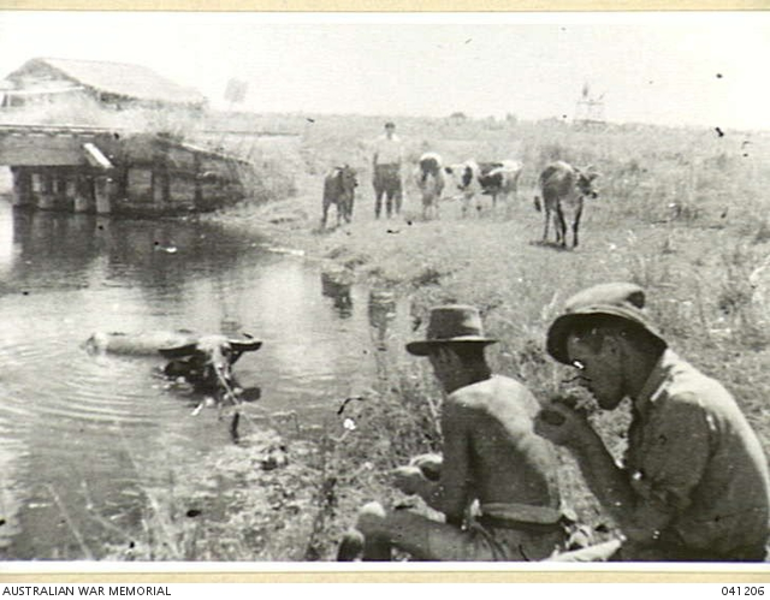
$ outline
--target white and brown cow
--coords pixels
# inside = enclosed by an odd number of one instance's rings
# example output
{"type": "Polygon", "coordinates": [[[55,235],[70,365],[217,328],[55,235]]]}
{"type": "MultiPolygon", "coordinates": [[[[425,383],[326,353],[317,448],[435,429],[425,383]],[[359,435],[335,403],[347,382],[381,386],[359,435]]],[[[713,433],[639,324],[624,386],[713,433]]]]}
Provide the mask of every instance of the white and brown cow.
{"type": "Polygon", "coordinates": [[[504,201],[508,201],[511,197],[515,198],[518,190],[518,182],[523,166],[522,162],[517,160],[503,160],[499,162],[483,163],[479,164],[480,171],[479,176],[479,182],[482,190],[482,194],[491,195],[493,206],[495,208],[499,197],[504,201]]]}
{"type": "Polygon", "coordinates": [[[492,208],[496,207],[498,198],[506,199],[517,192],[519,179],[523,164],[518,160],[507,160],[479,163],[472,159],[459,164],[449,166],[445,168],[446,173],[450,175],[453,189],[457,191],[462,202],[462,215],[466,215],[469,207],[474,204],[477,212],[481,212],[482,208],[481,195],[492,196],[492,208]]]}
{"type": "Polygon", "coordinates": [[[425,220],[433,216],[437,218],[439,215],[439,204],[445,184],[445,178],[441,155],[434,152],[426,152],[420,156],[414,175],[416,184],[420,192],[422,203],[422,215],[425,220]]]}
{"type": "Polygon", "coordinates": [[[475,200],[477,212],[480,212],[481,208],[479,200],[479,196],[481,192],[480,184],[478,179],[480,171],[479,165],[476,161],[471,159],[462,163],[450,165],[445,167],[445,172],[449,177],[451,194],[453,198],[459,198],[461,202],[462,212],[462,216],[465,217],[472,202],[475,200]]]}
{"type": "MultiPolygon", "coordinates": [[[[578,245],[578,235],[579,225],[583,209],[583,202],[585,197],[594,198],[598,195],[593,185],[594,180],[599,176],[590,166],[583,171],[563,161],[557,161],[545,167],[539,178],[545,214],[543,242],[547,242],[550,218],[553,213],[556,235],[556,244],[566,248],[567,244],[567,222],[570,221],[573,234],[573,248],[578,245]]],[[[535,202],[536,208],[540,210],[540,202],[537,196],[535,202]]]]}

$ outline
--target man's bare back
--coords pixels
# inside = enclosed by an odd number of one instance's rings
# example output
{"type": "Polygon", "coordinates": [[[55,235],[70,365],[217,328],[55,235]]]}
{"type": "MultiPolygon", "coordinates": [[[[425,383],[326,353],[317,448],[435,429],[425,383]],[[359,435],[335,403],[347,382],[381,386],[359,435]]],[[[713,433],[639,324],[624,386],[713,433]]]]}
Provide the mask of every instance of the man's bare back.
{"type": "Polygon", "coordinates": [[[446,459],[456,453],[454,445],[467,446],[470,468],[466,474],[470,479],[469,490],[482,506],[491,503],[518,503],[559,509],[557,474],[553,468],[557,461],[552,447],[533,432],[533,420],[539,409],[537,401],[523,385],[509,377],[494,375],[488,379],[459,389],[447,396],[443,418],[445,469],[446,477],[458,477],[457,469],[446,459]]]}
{"type": "Polygon", "coordinates": [[[364,560],[389,560],[391,547],[397,547],[422,560],[538,560],[548,557],[564,545],[565,533],[557,482],[557,460],[552,446],[533,432],[534,418],[540,408],[528,390],[512,378],[492,374],[484,354],[485,346],[496,341],[484,336],[477,308],[464,305],[450,305],[432,309],[426,339],[407,344],[407,352],[427,358],[446,396],[442,408],[442,461],[437,461],[435,455],[415,457],[409,465],[395,469],[393,485],[406,495],[419,495],[430,507],[444,514],[444,521],[430,519],[411,511],[387,509],[375,501],[360,508],[355,528],[343,539],[338,556],[339,560],[353,560],[360,546],[364,560]]]}

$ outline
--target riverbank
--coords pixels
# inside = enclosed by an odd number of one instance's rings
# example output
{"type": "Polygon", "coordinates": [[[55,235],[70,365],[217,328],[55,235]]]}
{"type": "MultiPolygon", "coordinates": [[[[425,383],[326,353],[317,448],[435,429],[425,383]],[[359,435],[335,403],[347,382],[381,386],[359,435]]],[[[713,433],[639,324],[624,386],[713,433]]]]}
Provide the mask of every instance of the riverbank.
{"type": "MultiPolygon", "coordinates": [[[[759,329],[748,298],[747,273],[769,246],[761,223],[752,222],[750,214],[738,214],[727,222],[714,212],[703,212],[696,218],[645,219],[617,199],[602,198],[587,205],[582,226],[583,247],[565,252],[539,242],[543,217],[532,208],[532,189],[523,189],[513,203],[470,219],[459,218],[459,207],[445,200],[441,220],[421,221],[415,199],[407,197],[401,218],[375,220],[366,188],[360,194],[352,224],[324,231],[318,227],[320,186],[311,180],[303,195],[262,207],[237,209],[215,218],[242,231],[269,234],[275,250],[299,253],[332,271],[343,269],[356,281],[390,291],[407,302],[417,338],[423,335],[429,306],[452,301],[479,305],[489,333],[500,340],[489,352],[494,370],[521,379],[540,397],[556,392],[565,373],[543,351],[545,331],[569,294],[592,283],[615,280],[633,280],[648,289],[651,312],[681,353],[732,388],[768,450],[770,417],[761,405],[759,390],[770,389],[770,378],[761,365],[769,359],[767,334],[759,329]]],[[[271,560],[333,559],[336,541],[363,501],[394,496],[383,473],[413,453],[434,449],[440,438],[435,418],[440,399],[425,368],[415,373],[402,365],[385,371],[383,380],[371,383],[377,395],[376,408],[355,415],[360,426],[340,445],[325,438],[323,467],[315,466],[315,495],[307,500],[315,519],[287,518],[284,529],[293,539],[275,537],[271,560]],[[387,441],[373,449],[371,439],[387,441]]],[[[560,477],[565,498],[598,538],[613,528],[587,490],[571,458],[563,451],[560,477]]],[[[630,417],[628,406],[610,415],[596,413],[591,417],[618,457],[624,449],[624,430],[630,417]]]]}
{"type": "MultiPolygon", "coordinates": [[[[479,306],[489,335],[500,340],[487,351],[493,371],[519,378],[540,398],[557,392],[567,373],[544,353],[545,331],[569,295],[591,284],[619,280],[636,282],[647,289],[649,311],[677,352],[729,387],[770,453],[770,414],[762,403],[770,384],[768,335],[753,307],[748,276],[770,251],[765,190],[770,179],[762,158],[770,153],[758,137],[748,160],[738,140],[715,139],[710,131],[631,128],[588,133],[546,123],[487,130],[470,123],[465,131],[427,122],[412,131],[414,146],[423,139],[451,161],[473,156],[508,156],[513,139],[525,164],[518,196],[505,206],[463,219],[456,201],[442,201],[440,220],[423,221],[415,190],[409,186],[400,217],[375,220],[370,177],[360,143],[363,133],[352,126],[308,130],[294,164],[296,195],[259,205],[246,204],[206,218],[268,241],[271,250],[300,256],[345,282],[362,282],[375,292],[392,296],[407,313],[408,328],[388,334],[387,344],[370,349],[378,372],[361,401],[347,402],[343,413],[316,430],[296,436],[286,424],[270,423],[287,446],[288,465],[265,472],[259,457],[275,443],[258,431],[244,437],[245,447],[224,448],[201,470],[217,474],[212,489],[226,498],[230,513],[188,527],[187,536],[200,542],[195,559],[252,560],[332,560],[339,537],[365,500],[396,500],[387,472],[413,455],[440,447],[437,419],[442,398],[424,361],[404,354],[403,344],[422,335],[430,306],[457,301],[479,306]],[[537,174],[544,163],[559,158],[601,170],[599,199],[586,202],[581,227],[581,247],[566,252],[541,241],[544,216],[533,208],[537,174]],[[330,158],[359,166],[359,183],[352,224],[320,229],[323,174],[330,158]],[[218,546],[221,539],[235,539],[229,551],[218,546]]],[[[586,488],[570,455],[560,451],[560,479],[564,500],[598,538],[614,528],[586,488]]],[[[628,404],[608,415],[593,411],[590,418],[617,458],[623,453],[630,410],[628,404]]]]}

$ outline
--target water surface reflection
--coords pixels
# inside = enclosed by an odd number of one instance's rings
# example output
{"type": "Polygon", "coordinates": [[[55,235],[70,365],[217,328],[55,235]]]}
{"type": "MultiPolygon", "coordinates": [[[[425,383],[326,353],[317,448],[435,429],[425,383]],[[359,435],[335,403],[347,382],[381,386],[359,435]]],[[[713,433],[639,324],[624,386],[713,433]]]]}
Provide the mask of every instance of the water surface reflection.
{"type": "Polygon", "coordinates": [[[296,257],[266,252],[266,241],[234,235],[222,228],[193,221],[122,221],[91,216],[17,212],[0,202],[0,360],[4,366],[0,381],[0,555],[6,558],[98,558],[105,540],[122,543],[121,535],[139,525],[147,500],[141,488],[166,486],[208,453],[229,442],[227,428],[216,421],[215,411],[203,411],[197,418],[190,415],[191,402],[152,374],[158,362],[151,358],[93,357],[86,354],[80,344],[95,330],[120,331],[185,328],[206,332],[248,332],[265,342],[261,351],[243,356],[234,369],[244,386],[258,385],[263,389],[258,411],[297,410],[303,423],[319,422],[336,409],[338,399],[357,393],[375,378],[367,311],[367,290],[349,287],[343,310],[335,299],[324,295],[318,269],[296,257]]]}

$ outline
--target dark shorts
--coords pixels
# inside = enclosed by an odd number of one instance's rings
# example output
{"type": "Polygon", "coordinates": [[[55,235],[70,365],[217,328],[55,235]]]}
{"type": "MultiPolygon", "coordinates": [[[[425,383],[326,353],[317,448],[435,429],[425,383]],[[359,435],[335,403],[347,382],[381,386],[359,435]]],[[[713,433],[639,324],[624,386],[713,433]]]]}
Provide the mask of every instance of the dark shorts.
{"type": "Polygon", "coordinates": [[[378,197],[384,194],[389,198],[401,197],[402,191],[402,186],[400,174],[400,169],[398,165],[377,165],[375,168],[373,183],[376,193],[378,197]]]}

